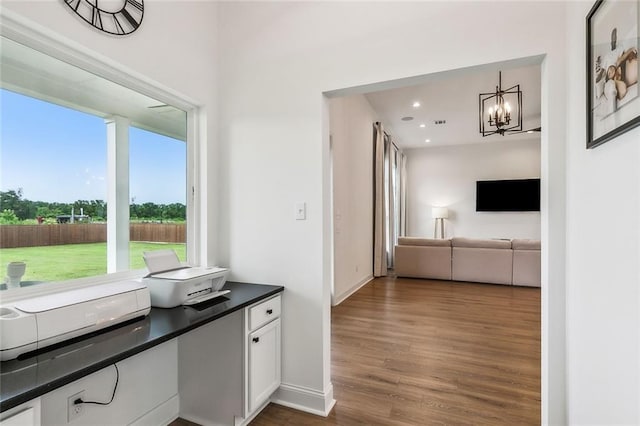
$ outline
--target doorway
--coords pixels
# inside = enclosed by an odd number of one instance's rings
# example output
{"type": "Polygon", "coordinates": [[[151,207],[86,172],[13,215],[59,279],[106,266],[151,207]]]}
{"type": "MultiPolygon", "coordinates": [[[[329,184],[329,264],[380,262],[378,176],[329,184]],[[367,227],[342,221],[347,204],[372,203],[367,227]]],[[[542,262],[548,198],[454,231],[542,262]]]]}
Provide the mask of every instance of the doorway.
{"type": "MultiPolygon", "coordinates": [[[[370,213],[371,200],[362,194],[371,193],[370,182],[363,178],[355,177],[353,167],[347,167],[350,173],[341,175],[339,161],[335,156],[346,153],[351,160],[344,163],[364,168],[364,161],[371,163],[371,151],[358,151],[351,143],[340,147],[339,132],[352,137],[356,134],[362,135],[362,145],[371,144],[371,134],[367,138],[362,126],[356,129],[352,118],[371,123],[380,119],[380,114],[371,104],[371,100],[377,96],[383,98],[393,90],[409,90],[417,84],[440,84],[448,78],[456,77],[470,79],[473,74],[495,74],[496,82],[499,69],[506,74],[524,68],[537,77],[537,88],[538,100],[537,111],[525,118],[524,129],[544,128],[541,94],[544,77],[544,57],[539,56],[494,64],[490,64],[416,77],[333,91],[325,93],[331,108],[335,107],[338,112],[330,112],[330,122],[332,143],[332,184],[334,191],[332,200],[333,264],[332,296],[334,306],[346,299],[368,283],[372,278],[371,269],[364,256],[371,254],[371,241],[365,233],[371,234],[371,226],[363,226],[362,234],[349,234],[345,229],[360,232],[358,228],[349,225],[358,221],[370,223],[370,217],[363,218],[353,214],[358,205],[366,205],[370,213]],[[344,188],[345,181],[363,185],[355,190],[344,188]],[[339,185],[339,191],[352,195],[348,196],[334,193],[339,185]],[[368,274],[361,273],[364,262],[368,274]],[[364,248],[353,248],[360,243],[364,248]],[[337,115],[338,122],[333,121],[337,115]],[[352,114],[346,114],[351,109],[352,114]]],[[[433,222],[422,213],[437,203],[455,203],[455,200],[429,198],[423,201],[410,192],[408,196],[407,216],[407,235],[414,233],[429,236],[433,231],[433,222]]],[[[528,150],[537,144],[537,175],[543,179],[543,193],[548,176],[544,176],[546,166],[543,162],[542,132],[537,132],[537,142],[526,142],[533,137],[524,135],[501,141],[488,143],[480,137],[476,144],[495,145],[494,151],[499,156],[504,144],[513,143],[529,144],[528,150]]],[[[548,214],[548,203],[542,201],[542,212],[527,218],[528,235],[515,235],[515,237],[536,236],[544,242],[546,231],[543,217],[548,214]]],[[[468,214],[456,211],[448,224],[446,236],[466,234],[470,228],[468,214]]],[[[395,114],[403,124],[411,123],[419,133],[431,122],[423,123],[418,117],[412,104],[407,104],[405,110],[395,114]],[[409,117],[413,119],[401,120],[409,117]]],[[[425,144],[438,145],[432,142],[438,139],[443,127],[436,130],[436,137],[412,138],[406,150],[420,151],[425,144]]],[[[473,92],[473,131],[478,132],[478,93],[491,90],[493,86],[485,84],[473,92]]],[[[512,217],[507,225],[514,229],[519,225],[512,217]]],[[[452,94],[453,98],[462,96],[465,91],[461,89],[452,94]]],[[[545,306],[545,290],[541,294],[541,305],[545,306]]],[[[395,123],[390,128],[392,136],[398,127],[395,123]]],[[[456,124],[456,120],[450,120],[432,119],[456,124]]],[[[456,143],[456,149],[463,150],[462,143],[456,143]]],[[[363,175],[371,175],[371,170],[364,170],[363,175]]],[[[446,148],[438,147],[441,152],[446,148]]],[[[403,135],[410,133],[399,131],[403,135]]],[[[491,223],[497,227],[500,223],[491,223]]],[[[464,207],[464,203],[456,207],[464,207]]]]}

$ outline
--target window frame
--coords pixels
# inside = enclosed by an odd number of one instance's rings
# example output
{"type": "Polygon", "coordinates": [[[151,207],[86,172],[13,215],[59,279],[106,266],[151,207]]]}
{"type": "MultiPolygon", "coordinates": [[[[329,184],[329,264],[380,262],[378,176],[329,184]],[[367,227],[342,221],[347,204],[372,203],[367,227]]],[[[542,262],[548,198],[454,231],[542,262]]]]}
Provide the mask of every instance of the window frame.
{"type": "MultiPolygon", "coordinates": [[[[200,123],[204,121],[203,112],[196,102],[181,94],[156,82],[150,81],[147,77],[94,52],[68,39],[31,27],[19,17],[4,11],[0,16],[0,36],[62,61],[127,88],[182,110],[186,112],[187,135],[186,140],[186,197],[187,219],[186,241],[187,263],[194,265],[206,264],[204,245],[205,239],[198,230],[202,229],[201,219],[206,217],[206,213],[200,210],[206,206],[206,201],[200,194],[202,176],[200,164],[197,160],[205,150],[200,123]]],[[[56,293],[61,291],[120,281],[140,278],[146,274],[146,269],[138,269],[70,280],[44,283],[36,286],[4,290],[0,296],[1,303],[25,298],[56,293]]]]}

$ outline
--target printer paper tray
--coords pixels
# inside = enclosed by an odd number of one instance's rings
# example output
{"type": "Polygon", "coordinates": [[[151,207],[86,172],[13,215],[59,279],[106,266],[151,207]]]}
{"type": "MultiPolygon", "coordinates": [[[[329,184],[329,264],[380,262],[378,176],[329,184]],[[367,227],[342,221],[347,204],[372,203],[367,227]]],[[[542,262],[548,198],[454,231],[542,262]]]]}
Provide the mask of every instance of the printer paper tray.
{"type": "Polygon", "coordinates": [[[192,298],[184,302],[183,305],[188,305],[186,306],[198,304],[224,295],[230,293],[230,290],[223,290],[221,291],[216,291],[200,296],[192,298]]]}

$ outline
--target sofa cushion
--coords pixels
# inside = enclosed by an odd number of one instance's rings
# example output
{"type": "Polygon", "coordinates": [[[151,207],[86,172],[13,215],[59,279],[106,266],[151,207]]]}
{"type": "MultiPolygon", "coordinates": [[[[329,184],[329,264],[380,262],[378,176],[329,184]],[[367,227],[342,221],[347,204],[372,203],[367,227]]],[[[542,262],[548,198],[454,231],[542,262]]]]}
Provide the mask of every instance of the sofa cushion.
{"type": "Polygon", "coordinates": [[[434,246],[451,247],[451,240],[447,239],[435,239],[412,237],[398,237],[398,245],[426,246],[434,246]]]}
{"type": "Polygon", "coordinates": [[[460,238],[452,238],[452,247],[480,248],[507,249],[511,249],[511,240],[486,239],[460,238]]]}
{"type": "Polygon", "coordinates": [[[453,247],[452,252],[452,279],[456,281],[464,281],[477,282],[512,285],[513,263],[513,252],[511,249],[476,247],[453,247]]]}
{"type": "Polygon", "coordinates": [[[512,239],[512,248],[515,250],[541,250],[541,244],[540,240],[526,239],[512,239]]]}
{"type": "Polygon", "coordinates": [[[395,248],[395,257],[394,270],[397,276],[401,277],[424,278],[430,279],[451,280],[451,259],[452,255],[450,247],[429,246],[407,245],[397,245],[395,248]]]}

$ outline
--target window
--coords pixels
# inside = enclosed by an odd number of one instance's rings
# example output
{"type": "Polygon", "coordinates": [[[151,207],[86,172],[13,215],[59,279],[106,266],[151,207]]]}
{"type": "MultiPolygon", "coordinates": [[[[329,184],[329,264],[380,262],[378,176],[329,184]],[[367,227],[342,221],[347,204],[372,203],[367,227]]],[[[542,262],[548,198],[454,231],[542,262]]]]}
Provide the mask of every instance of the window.
{"type": "Polygon", "coordinates": [[[180,109],[146,96],[7,39],[3,37],[1,53],[1,89],[0,211],[0,282],[4,282],[5,270],[9,262],[21,261],[27,264],[22,287],[41,282],[59,281],[143,268],[142,251],[173,247],[182,260],[187,260],[186,244],[188,199],[187,194],[187,114],[180,109]]]}

